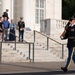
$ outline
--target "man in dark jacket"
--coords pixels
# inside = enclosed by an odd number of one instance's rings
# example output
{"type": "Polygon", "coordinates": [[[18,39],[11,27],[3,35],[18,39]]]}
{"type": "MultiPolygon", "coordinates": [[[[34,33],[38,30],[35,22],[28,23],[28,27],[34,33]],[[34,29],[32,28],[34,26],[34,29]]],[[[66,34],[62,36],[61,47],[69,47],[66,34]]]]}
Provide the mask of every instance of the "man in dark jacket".
{"type": "Polygon", "coordinates": [[[22,43],[24,39],[24,35],[25,23],[23,20],[23,17],[20,17],[20,21],[18,22],[19,32],[19,41],[22,41],[22,43]]]}
{"type": "Polygon", "coordinates": [[[8,11],[10,10],[6,9],[5,13],[4,11],[2,17],[5,18],[3,17],[7,17],[7,19],[9,19],[8,15],[8,11]]]}
{"type": "Polygon", "coordinates": [[[68,57],[67,62],[65,66],[66,67],[61,67],[61,69],[65,72],[69,69],[71,62],[72,59],[75,64],[75,18],[72,18],[70,21],[70,23],[67,30],[66,29],[67,37],[66,39],[68,39],[67,45],[68,51],[68,57]]]}

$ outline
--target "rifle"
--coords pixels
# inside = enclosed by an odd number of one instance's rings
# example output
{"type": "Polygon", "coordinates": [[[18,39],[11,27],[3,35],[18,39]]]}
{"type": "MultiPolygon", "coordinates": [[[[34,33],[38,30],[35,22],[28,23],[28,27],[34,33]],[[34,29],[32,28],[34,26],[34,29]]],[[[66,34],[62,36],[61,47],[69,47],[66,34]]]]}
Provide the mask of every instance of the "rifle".
{"type": "MultiPolygon", "coordinates": [[[[69,19],[69,21],[66,25],[64,30],[60,37],[62,39],[66,39],[67,37],[67,32],[70,22],[72,19],[69,19]]],[[[72,17],[70,18],[75,18],[75,12],[72,17]]]]}

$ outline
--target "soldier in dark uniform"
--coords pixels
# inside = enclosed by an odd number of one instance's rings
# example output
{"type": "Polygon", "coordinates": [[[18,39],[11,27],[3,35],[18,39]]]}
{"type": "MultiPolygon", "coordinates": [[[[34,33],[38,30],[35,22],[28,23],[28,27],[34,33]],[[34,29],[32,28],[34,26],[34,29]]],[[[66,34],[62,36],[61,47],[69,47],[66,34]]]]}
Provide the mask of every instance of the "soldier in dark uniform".
{"type": "Polygon", "coordinates": [[[72,59],[75,64],[75,18],[71,18],[70,20],[70,24],[68,25],[68,29],[66,31],[66,36],[67,34],[66,39],[68,39],[67,45],[68,51],[68,57],[67,62],[65,66],[66,67],[61,67],[61,69],[65,72],[69,69],[71,62],[72,59]]]}
{"type": "Polygon", "coordinates": [[[71,17],[66,25],[64,30],[60,37],[61,39],[65,38],[64,39],[66,38],[65,34],[66,36],[66,30],[67,30],[71,20],[72,20],[73,17],[74,19],[75,17],[75,13],[73,14],[72,18],[71,17]]]}

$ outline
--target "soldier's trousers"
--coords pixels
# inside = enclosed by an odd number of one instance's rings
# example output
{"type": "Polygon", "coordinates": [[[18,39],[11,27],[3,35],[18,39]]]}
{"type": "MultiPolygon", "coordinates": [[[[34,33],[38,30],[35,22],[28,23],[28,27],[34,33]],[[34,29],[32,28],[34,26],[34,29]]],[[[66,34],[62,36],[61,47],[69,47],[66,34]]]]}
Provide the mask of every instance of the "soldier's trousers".
{"type": "Polygon", "coordinates": [[[72,59],[75,64],[75,47],[68,47],[68,57],[67,62],[65,67],[68,69],[70,67],[72,59]]]}

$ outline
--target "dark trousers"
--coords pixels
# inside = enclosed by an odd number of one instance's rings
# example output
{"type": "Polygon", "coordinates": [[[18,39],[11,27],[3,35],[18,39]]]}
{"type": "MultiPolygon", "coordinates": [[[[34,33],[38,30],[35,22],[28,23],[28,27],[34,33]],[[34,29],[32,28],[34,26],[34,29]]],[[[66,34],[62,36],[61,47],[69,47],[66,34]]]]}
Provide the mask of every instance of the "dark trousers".
{"type": "Polygon", "coordinates": [[[70,67],[72,59],[75,64],[75,47],[69,47],[68,50],[68,57],[67,62],[65,67],[68,68],[70,67]]]}
{"type": "Polygon", "coordinates": [[[4,29],[2,37],[2,42],[3,40],[7,41],[8,31],[8,29],[4,29]],[[4,36],[5,36],[5,37],[4,38],[4,36]]]}
{"type": "Polygon", "coordinates": [[[24,31],[19,31],[19,41],[22,41],[23,43],[24,37],[23,39],[24,35],[24,31]]]}
{"type": "Polygon", "coordinates": [[[16,39],[15,34],[15,30],[14,29],[10,29],[9,40],[10,41],[15,41],[15,37],[16,39]]]}

